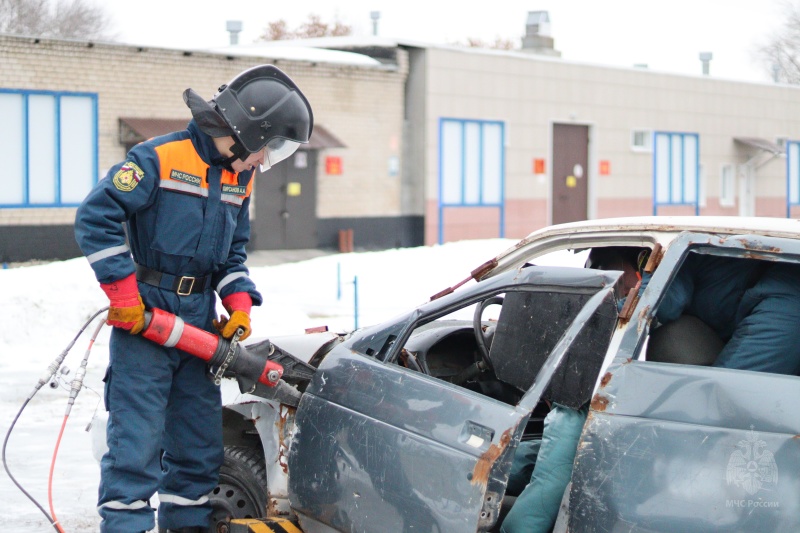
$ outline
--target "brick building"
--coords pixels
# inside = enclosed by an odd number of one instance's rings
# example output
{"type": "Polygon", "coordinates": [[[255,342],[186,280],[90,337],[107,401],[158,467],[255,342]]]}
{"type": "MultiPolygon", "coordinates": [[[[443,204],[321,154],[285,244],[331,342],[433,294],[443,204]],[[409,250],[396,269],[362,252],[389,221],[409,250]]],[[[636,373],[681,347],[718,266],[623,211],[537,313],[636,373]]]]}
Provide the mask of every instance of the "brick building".
{"type": "Polygon", "coordinates": [[[177,127],[191,117],[180,96],[187,86],[208,97],[224,82],[251,65],[274,62],[296,80],[313,104],[316,128],[309,146],[256,181],[252,212],[254,249],[338,247],[340,230],[353,229],[355,248],[375,249],[436,243],[468,238],[519,237],[551,223],[623,215],[680,214],[796,216],[800,211],[800,88],[656,72],[640,68],[620,68],[564,61],[552,49],[503,51],[440,46],[377,38],[334,38],[296,42],[291,51],[283,45],[241,46],[202,52],[0,35],[0,110],[5,118],[0,127],[0,156],[12,167],[0,200],[0,261],[77,256],[71,225],[81,193],[123,157],[130,144],[177,127]]]}
{"type": "Polygon", "coordinates": [[[242,49],[235,55],[225,51],[215,53],[0,35],[0,111],[5,118],[0,130],[0,155],[7,163],[5,192],[0,192],[0,262],[80,256],[71,231],[76,207],[94,182],[103,177],[109,167],[122,160],[130,145],[150,137],[184,127],[192,117],[181,96],[188,86],[209,99],[220,85],[252,65],[274,63],[296,81],[313,105],[316,125],[310,143],[268,174],[257,177],[252,205],[253,248],[296,248],[337,247],[339,229],[353,229],[352,221],[369,220],[370,233],[357,232],[366,247],[421,245],[421,215],[409,216],[401,211],[399,169],[404,87],[408,68],[403,53],[389,66],[362,55],[324,50],[309,51],[300,58],[285,59],[277,49],[263,55],[242,49]],[[342,153],[359,154],[358,162],[351,158],[343,161],[342,153]]]}

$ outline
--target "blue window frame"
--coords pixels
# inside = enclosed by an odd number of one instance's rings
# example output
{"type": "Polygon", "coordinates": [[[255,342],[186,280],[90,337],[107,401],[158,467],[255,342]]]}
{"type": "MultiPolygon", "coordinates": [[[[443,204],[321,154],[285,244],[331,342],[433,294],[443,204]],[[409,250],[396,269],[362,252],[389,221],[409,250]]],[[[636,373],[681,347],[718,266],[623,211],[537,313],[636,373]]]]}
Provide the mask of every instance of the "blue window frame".
{"type": "Polygon", "coordinates": [[[0,125],[0,159],[4,164],[4,186],[0,188],[0,207],[57,207],[78,205],[98,180],[97,147],[98,98],[96,93],[80,93],[0,89],[0,117],[4,117],[0,125]]]}
{"type": "Polygon", "coordinates": [[[791,207],[800,205],[800,141],[786,141],[786,155],[787,195],[787,218],[791,218],[791,207]]]}
{"type": "Polygon", "coordinates": [[[669,205],[687,205],[695,207],[695,215],[699,215],[699,137],[697,133],[655,132],[653,140],[654,147],[653,164],[653,214],[658,215],[658,206],[669,205]]]}
{"type": "Polygon", "coordinates": [[[500,214],[500,237],[504,237],[504,122],[495,121],[473,120],[449,118],[441,118],[439,122],[439,243],[443,243],[443,216],[445,208],[472,207],[498,207],[500,214]]]}

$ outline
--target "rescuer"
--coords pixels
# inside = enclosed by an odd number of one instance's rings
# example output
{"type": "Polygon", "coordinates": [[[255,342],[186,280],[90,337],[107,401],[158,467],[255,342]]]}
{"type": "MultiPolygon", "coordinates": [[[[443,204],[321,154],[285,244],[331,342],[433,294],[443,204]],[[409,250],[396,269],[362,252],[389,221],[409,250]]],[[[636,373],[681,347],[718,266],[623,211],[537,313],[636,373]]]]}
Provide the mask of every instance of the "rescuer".
{"type": "Polygon", "coordinates": [[[107,322],[112,326],[109,363],[105,377],[105,404],[108,411],[107,442],[109,450],[102,459],[98,506],[102,532],[130,533],[154,529],[154,515],[149,499],[158,492],[158,526],[172,532],[198,533],[208,531],[211,507],[207,496],[216,486],[223,456],[220,390],[209,374],[206,362],[174,348],[162,347],[136,334],[144,327],[145,309],[158,308],[174,314],[187,323],[231,339],[239,329],[241,341],[250,334],[250,308],[263,302],[244,264],[250,229],[248,210],[255,166],[265,170],[292,155],[301,143],[307,143],[314,125],[311,107],[303,93],[285,73],[270,64],[246,69],[219,90],[208,103],[190,88],[182,95],[193,116],[186,129],[151,139],[136,146],[96,185],[76,211],[75,237],[110,302],[107,322]],[[215,291],[230,316],[217,320],[215,291]]]}

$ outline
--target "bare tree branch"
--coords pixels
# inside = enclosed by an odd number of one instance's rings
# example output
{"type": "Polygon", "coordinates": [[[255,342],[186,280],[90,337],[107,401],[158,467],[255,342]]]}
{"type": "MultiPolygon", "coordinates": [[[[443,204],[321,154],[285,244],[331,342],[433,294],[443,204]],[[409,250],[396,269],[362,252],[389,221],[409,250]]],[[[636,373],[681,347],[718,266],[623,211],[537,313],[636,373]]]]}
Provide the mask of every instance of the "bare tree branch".
{"type": "Polygon", "coordinates": [[[300,25],[298,29],[293,31],[289,30],[287,23],[283,20],[279,20],[274,22],[270,22],[260,38],[260,40],[267,41],[311,38],[333,36],[344,36],[352,34],[352,27],[336,20],[331,24],[322,21],[321,16],[314,14],[309,14],[307,21],[300,25]]]}
{"type": "Polygon", "coordinates": [[[33,36],[80,39],[113,39],[110,29],[110,16],[101,8],[87,0],[11,0],[0,0],[0,32],[33,36]]]}
{"type": "MultiPolygon", "coordinates": [[[[510,39],[498,37],[497,36],[493,42],[486,42],[479,38],[469,37],[466,40],[466,46],[473,48],[482,48],[502,50],[513,50],[519,47],[510,39]]],[[[454,43],[455,45],[459,45],[461,43],[454,43]]]]}
{"type": "Polygon", "coordinates": [[[800,0],[784,0],[781,4],[785,16],[783,25],[768,38],[767,42],[756,49],[756,56],[766,70],[772,77],[774,81],[792,84],[800,84],[800,0]]]}
{"type": "Polygon", "coordinates": [[[284,40],[292,38],[291,33],[288,29],[286,21],[281,19],[281,20],[270,22],[259,40],[267,41],[284,40]]]}

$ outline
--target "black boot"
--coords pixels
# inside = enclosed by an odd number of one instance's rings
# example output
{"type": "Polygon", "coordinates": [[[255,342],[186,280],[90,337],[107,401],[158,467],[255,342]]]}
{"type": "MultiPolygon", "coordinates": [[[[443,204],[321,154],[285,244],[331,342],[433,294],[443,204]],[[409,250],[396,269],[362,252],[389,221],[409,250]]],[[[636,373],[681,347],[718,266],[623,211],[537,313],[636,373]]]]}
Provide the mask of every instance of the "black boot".
{"type": "Polygon", "coordinates": [[[210,529],[206,527],[198,526],[187,526],[189,527],[184,527],[177,529],[167,529],[165,533],[210,533],[210,529]]]}

